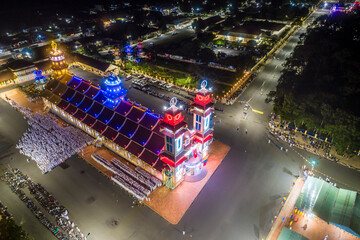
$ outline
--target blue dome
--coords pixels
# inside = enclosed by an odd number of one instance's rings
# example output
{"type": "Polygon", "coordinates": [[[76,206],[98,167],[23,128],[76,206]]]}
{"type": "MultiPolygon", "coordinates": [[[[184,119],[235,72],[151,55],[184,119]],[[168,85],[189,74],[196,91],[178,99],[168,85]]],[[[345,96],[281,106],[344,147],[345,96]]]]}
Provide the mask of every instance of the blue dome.
{"type": "Polygon", "coordinates": [[[125,93],[126,95],[126,90],[122,88],[121,81],[121,79],[117,76],[112,73],[111,73],[109,77],[105,78],[103,83],[104,87],[103,86],[104,93],[107,98],[107,101],[110,105],[115,106],[119,103],[122,98],[123,100],[125,93]]]}

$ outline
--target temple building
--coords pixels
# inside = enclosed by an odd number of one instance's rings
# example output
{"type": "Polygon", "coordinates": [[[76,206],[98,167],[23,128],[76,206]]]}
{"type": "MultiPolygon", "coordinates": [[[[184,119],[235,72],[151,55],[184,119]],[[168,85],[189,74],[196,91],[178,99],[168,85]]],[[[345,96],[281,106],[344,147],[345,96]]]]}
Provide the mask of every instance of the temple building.
{"type": "Polygon", "coordinates": [[[137,58],[143,58],[144,56],[144,54],[142,42],[138,42],[137,47],[137,58]]]}
{"type": "Polygon", "coordinates": [[[77,66],[87,71],[103,77],[110,76],[108,75],[112,72],[118,72],[119,68],[115,65],[92,58],[81,54],[75,53],[74,56],[74,60],[72,64],[72,65],[77,66]]]}
{"type": "Polygon", "coordinates": [[[175,188],[189,176],[197,176],[205,167],[209,145],[212,141],[212,131],[210,127],[210,120],[213,109],[211,102],[211,92],[205,88],[205,81],[202,85],[193,104],[194,119],[199,120],[195,124],[196,130],[189,129],[183,115],[181,107],[177,106],[176,98],[172,99],[163,116],[156,114],[145,107],[125,99],[126,90],[121,87],[121,79],[113,74],[105,78],[101,88],[93,85],[87,81],[71,74],[66,73],[59,78],[49,81],[45,88],[43,99],[47,109],[102,142],[102,144],[133,164],[142,168],[164,182],[162,183],[170,188],[175,188]]]}

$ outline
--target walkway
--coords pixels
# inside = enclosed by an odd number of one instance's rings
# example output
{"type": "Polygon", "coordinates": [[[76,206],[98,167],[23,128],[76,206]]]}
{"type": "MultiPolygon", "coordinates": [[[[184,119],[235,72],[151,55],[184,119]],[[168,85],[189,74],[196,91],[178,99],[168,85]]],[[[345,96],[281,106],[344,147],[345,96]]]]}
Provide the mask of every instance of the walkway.
{"type": "Polygon", "coordinates": [[[289,222],[290,219],[289,219],[292,214],[294,210],[296,201],[300,194],[305,181],[303,178],[298,178],[295,185],[289,195],[274,224],[270,231],[266,240],[277,240],[286,222],[289,222]]]}

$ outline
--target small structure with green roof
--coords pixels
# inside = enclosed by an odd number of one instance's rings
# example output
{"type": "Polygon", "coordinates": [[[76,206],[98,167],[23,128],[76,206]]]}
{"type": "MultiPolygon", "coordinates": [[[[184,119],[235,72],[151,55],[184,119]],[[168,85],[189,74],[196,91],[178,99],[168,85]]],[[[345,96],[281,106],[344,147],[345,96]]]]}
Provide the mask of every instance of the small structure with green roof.
{"type": "Polygon", "coordinates": [[[308,214],[313,214],[325,221],[334,225],[360,238],[360,196],[354,191],[338,188],[323,180],[313,177],[308,177],[296,202],[295,207],[308,214]]]}
{"type": "Polygon", "coordinates": [[[309,239],[300,234],[285,227],[284,227],[281,232],[278,238],[278,240],[307,240],[309,239]]]}

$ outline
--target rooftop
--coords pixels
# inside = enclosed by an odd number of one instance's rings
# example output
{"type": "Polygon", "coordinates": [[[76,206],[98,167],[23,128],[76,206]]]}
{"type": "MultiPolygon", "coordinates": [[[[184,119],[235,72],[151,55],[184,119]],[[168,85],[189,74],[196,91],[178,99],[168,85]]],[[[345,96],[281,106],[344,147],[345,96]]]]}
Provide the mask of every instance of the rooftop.
{"type": "Polygon", "coordinates": [[[338,188],[323,180],[313,177],[308,177],[302,190],[296,202],[295,207],[302,209],[308,212],[311,212],[320,218],[327,222],[338,226],[354,235],[359,237],[360,231],[360,222],[358,221],[360,218],[360,196],[354,191],[338,188]]]}
{"type": "MultiPolygon", "coordinates": [[[[45,93],[47,99],[50,101],[54,100],[53,103],[75,117],[101,134],[121,147],[126,149],[135,155],[139,157],[151,156],[151,160],[147,159],[145,162],[157,169],[159,165],[155,167],[160,152],[164,145],[164,136],[160,133],[156,131],[156,127],[161,120],[159,116],[153,113],[146,111],[139,106],[127,101],[122,100],[115,110],[110,109],[103,104],[95,101],[95,99],[98,95],[91,97],[85,97],[85,94],[75,90],[82,84],[78,82],[78,78],[67,73],[67,82],[59,82],[55,84],[55,80],[48,83],[45,93]],[[58,102],[57,98],[52,98],[52,95],[60,96],[62,100],[58,102]]],[[[102,93],[104,90],[98,88],[98,92],[102,93]]]]}
{"type": "Polygon", "coordinates": [[[26,60],[20,59],[13,61],[8,64],[8,68],[13,71],[18,71],[28,68],[35,67],[35,65],[31,62],[26,60]]]}
{"type": "Polygon", "coordinates": [[[76,54],[78,53],[74,54],[74,61],[77,61],[84,64],[99,70],[103,72],[104,72],[109,68],[111,64],[109,63],[103,62],[87,56],[80,54],[76,54]]]}

